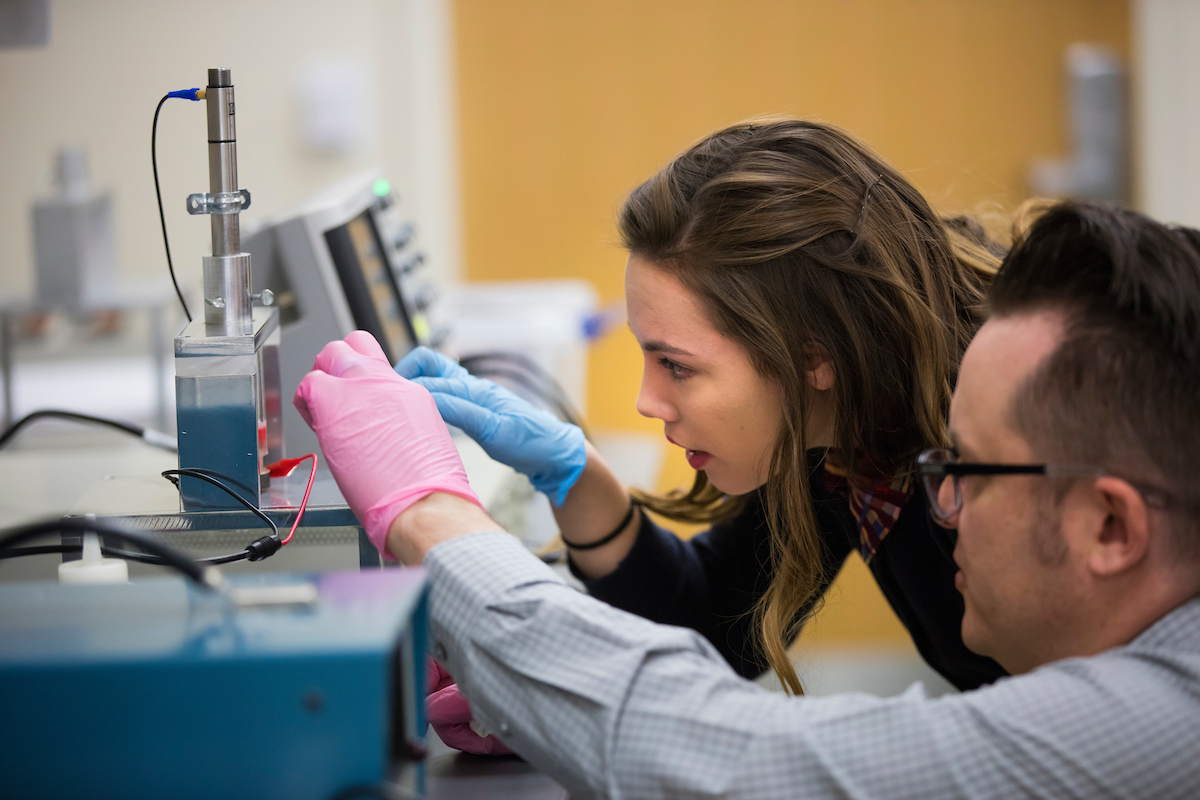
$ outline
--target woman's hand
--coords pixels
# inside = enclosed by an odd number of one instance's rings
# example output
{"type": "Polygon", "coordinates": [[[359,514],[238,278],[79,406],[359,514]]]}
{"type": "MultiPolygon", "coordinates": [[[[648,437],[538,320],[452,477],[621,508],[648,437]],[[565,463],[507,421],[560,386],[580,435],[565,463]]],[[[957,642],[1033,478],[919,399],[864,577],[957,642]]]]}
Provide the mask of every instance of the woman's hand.
{"type": "MultiPolygon", "coordinates": [[[[630,508],[629,494],[576,426],[564,423],[492,382],[471,376],[462,366],[427,348],[416,348],[397,365],[395,372],[430,390],[445,421],[459,427],[479,443],[489,456],[527,475],[535,487],[549,496],[563,540],[582,545],[604,537],[617,526],[630,508]]],[[[409,525],[398,525],[392,548],[421,553],[438,540],[435,532],[467,528],[470,509],[456,509],[453,503],[426,503],[403,516],[409,525]]],[[[621,535],[599,549],[572,550],[572,560],[586,576],[597,578],[614,570],[633,545],[640,520],[636,513],[621,535]]]]}
{"type": "Polygon", "coordinates": [[[376,547],[385,553],[387,529],[401,512],[433,492],[446,492],[480,504],[471,488],[455,446],[431,396],[423,387],[399,377],[392,369],[377,341],[368,332],[354,331],[343,340],[330,343],[317,356],[313,370],[301,382],[292,401],[314,432],[341,492],[376,547]]]}
{"type": "Polygon", "coordinates": [[[568,493],[583,471],[587,458],[583,433],[578,427],[561,421],[493,382],[472,376],[454,361],[424,346],[410,352],[395,368],[396,373],[428,389],[445,421],[460,428],[479,444],[490,457],[525,474],[537,490],[546,494],[554,506],[562,506],[568,493]]]}

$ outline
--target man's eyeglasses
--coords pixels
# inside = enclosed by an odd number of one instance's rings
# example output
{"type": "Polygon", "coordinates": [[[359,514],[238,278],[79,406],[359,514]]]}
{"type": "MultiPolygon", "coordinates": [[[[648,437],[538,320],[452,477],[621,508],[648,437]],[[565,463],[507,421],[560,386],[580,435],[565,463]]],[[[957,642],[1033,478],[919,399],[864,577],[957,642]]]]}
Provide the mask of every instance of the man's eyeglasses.
{"type": "MultiPolygon", "coordinates": [[[[1112,474],[1099,466],[1078,464],[1028,464],[1024,465],[960,462],[956,453],[943,447],[924,450],[917,458],[916,470],[929,499],[931,514],[943,521],[948,521],[962,509],[962,500],[959,477],[974,475],[1017,475],[1024,474],[1071,478],[1104,476],[1112,474]]],[[[1132,482],[1122,478],[1139,490],[1148,506],[1164,508],[1168,505],[1169,495],[1161,489],[1132,482]]]]}

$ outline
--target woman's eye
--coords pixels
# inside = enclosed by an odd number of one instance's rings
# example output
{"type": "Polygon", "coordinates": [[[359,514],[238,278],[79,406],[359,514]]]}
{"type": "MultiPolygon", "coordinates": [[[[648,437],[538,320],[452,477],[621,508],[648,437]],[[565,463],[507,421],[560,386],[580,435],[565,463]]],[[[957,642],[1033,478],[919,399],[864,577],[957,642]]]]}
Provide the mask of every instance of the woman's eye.
{"type": "Polygon", "coordinates": [[[659,364],[670,373],[672,379],[677,380],[685,378],[691,374],[691,370],[664,357],[659,359],[659,364]]]}

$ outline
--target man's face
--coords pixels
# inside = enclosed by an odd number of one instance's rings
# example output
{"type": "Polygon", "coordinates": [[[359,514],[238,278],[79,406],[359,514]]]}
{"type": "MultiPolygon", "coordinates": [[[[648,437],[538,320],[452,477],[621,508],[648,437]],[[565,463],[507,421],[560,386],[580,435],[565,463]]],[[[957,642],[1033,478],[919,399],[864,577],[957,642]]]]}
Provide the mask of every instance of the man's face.
{"type": "MultiPolygon", "coordinates": [[[[955,584],[964,597],[963,640],[972,651],[993,657],[1011,672],[1023,672],[1041,663],[1042,645],[1070,622],[1076,575],[1060,537],[1059,516],[1047,478],[1035,475],[960,477],[962,508],[951,522],[957,525],[959,538],[953,555],[959,568],[955,584]]],[[[950,414],[951,431],[961,461],[1015,464],[1041,463],[1030,444],[1013,429],[1012,406],[1014,394],[1060,342],[1063,332],[1062,316],[1051,311],[992,319],[981,328],[964,356],[950,414]]]]}

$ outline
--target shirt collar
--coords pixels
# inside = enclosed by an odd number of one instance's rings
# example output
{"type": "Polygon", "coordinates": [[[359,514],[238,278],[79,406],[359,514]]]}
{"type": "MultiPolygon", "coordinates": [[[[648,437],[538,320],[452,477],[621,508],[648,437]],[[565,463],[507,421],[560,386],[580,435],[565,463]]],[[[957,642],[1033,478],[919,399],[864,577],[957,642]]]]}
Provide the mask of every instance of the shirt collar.
{"type": "Polygon", "coordinates": [[[1200,650],[1200,596],[1196,596],[1180,605],[1158,620],[1134,639],[1131,644],[1139,646],[1157,647],[1166,645],[1175,646],[1182,644],[1190,644],[1200,650]]]}

